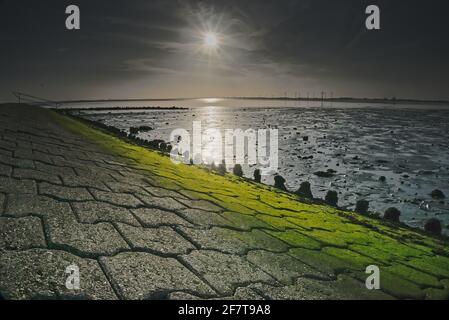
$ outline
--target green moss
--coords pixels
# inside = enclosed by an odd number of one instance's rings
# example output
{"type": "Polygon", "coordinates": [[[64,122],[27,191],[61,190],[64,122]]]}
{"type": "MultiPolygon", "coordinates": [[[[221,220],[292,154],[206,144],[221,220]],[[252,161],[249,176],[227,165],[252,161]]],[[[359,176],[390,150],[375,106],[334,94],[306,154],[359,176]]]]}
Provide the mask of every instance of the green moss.
{"type": "Polygon", "coordinates": [[[267,231],[269,234],[275,237],[280,239],[288,244],[293,247],[298,247],[308,249],[320,249],[321,247],[320,243],[316,241],[311,238],[304,235],[296,231],[292,230],[290,230],[283,232],[267,231]]]}
{"type": "Polygon", "coordinates": [[[387,271],[397,275],[404,279],[407,279],[413,282],[422,287],[443,287],[436,277],[426,274],[415,269],[400,264],[396,264],[386,268],[387,271]]]}

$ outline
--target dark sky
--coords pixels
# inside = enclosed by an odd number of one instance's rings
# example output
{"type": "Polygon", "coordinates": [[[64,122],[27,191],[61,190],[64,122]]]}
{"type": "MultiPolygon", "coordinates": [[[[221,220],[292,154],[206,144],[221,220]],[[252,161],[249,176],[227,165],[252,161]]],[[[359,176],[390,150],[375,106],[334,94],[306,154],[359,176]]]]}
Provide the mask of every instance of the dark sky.
{"type": "Polygon", "coordinates": [[[231,0],[227,1],[111,0],[44,0],[0,0],[0,101],[12,99],[10,90],[18,90],[52,99],[125,98],[163,97],[284,95],[286,91],[293,96],[298,90],[303,95],[318,96],[321,91],[333,92],[335,96],[380,97],[402,97],[432,99],[449,99],[449,0],[373,0],[369,1],[353,0],[231,0]],[[365,7],[370,4],[377,4],[381,10],[381,31],[367,31],[365,27],[365,7]],[[78,4],[81,11],[81,31],[68,31],[65,27],[65,7],[70,4],[78,4]],[[206,52],[203,47],[203,34],[208,31],[216,32],[220,45],[214,52],[206,52]]]}

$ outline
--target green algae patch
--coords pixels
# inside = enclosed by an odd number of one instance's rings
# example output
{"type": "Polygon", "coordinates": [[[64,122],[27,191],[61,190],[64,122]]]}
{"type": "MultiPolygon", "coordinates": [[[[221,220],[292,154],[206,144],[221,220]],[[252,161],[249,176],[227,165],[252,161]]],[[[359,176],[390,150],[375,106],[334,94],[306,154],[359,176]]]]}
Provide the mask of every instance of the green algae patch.
{"type": "Polygon", "coordinates": [[[239,230],[251,230],[251,238],[241,239],[251,247],[261,247],[274,251],[281,251],[285,249],[282,244],[286,244],[288,253],[300,261],[322,272],[336,276],[340,274],[348,274],[364,283],[367,276],[364,271],[369,264],[380,266],[381,290],[394,297],[415,299],[445,297],[449,291],[449,250],[447,242],[429,237],[422,233],[401,226],[388,224],[380,220],[359,215],[302,199],[292,194],[283,192],[262,184],[252,183],[229,174],[222,176],[200,167],[173,163],[169,157],[156,151],[149,150],[73,119],[50,111],[51,116],[62,126],[101,146],[107,151],[117,155],[131,166],[148,173],[148,183],[154,186],[176,191],[190,199],[206,201],[224,209],[216,215],[229,222],[231,228],[239,230]]]}

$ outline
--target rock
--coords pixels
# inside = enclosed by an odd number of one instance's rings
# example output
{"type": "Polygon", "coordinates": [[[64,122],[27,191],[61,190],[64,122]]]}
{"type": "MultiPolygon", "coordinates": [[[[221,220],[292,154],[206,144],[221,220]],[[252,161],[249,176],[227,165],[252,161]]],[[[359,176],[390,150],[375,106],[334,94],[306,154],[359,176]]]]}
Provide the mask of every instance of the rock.
{"type": "Polygon", "coordinates": [[[217,170],[219,174],[224,175],[227,173],[226,165],[224,159],[221,164],[218,166],[218,170],[217,170]]]}
{"type": "Polygon", "coordinates": [[[313,174],[315,175],[322,178],[330,178],[334,176],[334,173],[331,171],[318,171],[313,174]]]}
{"type": "Polygon", "coordinates": [[[287,191],[285,184],[286,180],[281,176],[277,174],[276,174],[274,178],[275,182],[275,183],[274,187],[282,190],[287,191]]]}
{"type": "Polygon", "coordinates": [[[386,210],[384,214],[384,220],[386,220],[394,222],[400,222],[400,217],[401,213],[397,208],[391,207],[386,210]]]}
{"type": "Polygon", "coordinates": [[[444,199],[445,197],[444,193],[440,190],[436,189],[431,192],[431,197],[434,199],[444,199]]]}
{"type": "Polygon", "coordinates": [[[335,191],[331,191],[333,190],[329,191],[328,191],[325,197],[325,202],[333,206],[337,206],[338,202],[338,193],[335,191]]]}
{"type": "Polygon", "coordinates": [[[260,183],[261,181],[261,173],[260,169],[256,169],[254,172],[254,174],[253,174],[255,182],[260,183]]]}
{"type": "Polygon", "coordinates": [[[358,202],[357,200],[355,211],[356,212],[360,214],[364,215],[368,214],[369,204],[369,202],[365,200],[359,200],[358,202]]]}
{"type": "Polygon", "coordinates": [[[302,182],[300,185],[300,187],[296,192],[297,195],[307,198],[312,199],[313,197],[311,190],[311,186],[309,182],[302,182]]]}
{"type": "Polygon", "coordinates": [[[440,236],[442,232],[442,226],[441,221],[435,218],[431,218],[425,223],[424,227],[425,231],[433,235],[440,236]]]}
{"type": "Polygon", "coordinates": [[[240,164],[236,164],[233,169],[233,174],[239,177],[242,177],[243,176],[243,172],[242,167],[240,164]]]}
{"type": "Polygon", "coordinates": [[[304,142],[308,142],[309,141],[309,137],[307,136],[305,136],[302,138],[304,142]]]}
{"type": "Polygon", "coordinates": [[[380,182],[386,182],[386,177],[385,176],[381,176],[379,179],[380,182]]]}

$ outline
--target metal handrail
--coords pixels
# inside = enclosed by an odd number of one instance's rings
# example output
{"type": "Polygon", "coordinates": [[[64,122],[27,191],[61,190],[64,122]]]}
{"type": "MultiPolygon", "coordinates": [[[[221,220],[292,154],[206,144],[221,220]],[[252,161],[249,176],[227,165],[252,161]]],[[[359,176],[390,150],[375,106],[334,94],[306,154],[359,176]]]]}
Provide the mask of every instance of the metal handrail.
{"type": "Polygon", "coordinates": [[[24,93],[16,91],[12,91],[12,94],[18,99],[19,103],[24,102],[26,102],[41,106],[51,106],[56,108],[60,108],[61,104],[55,101],[39,97],[24,93]]]}

